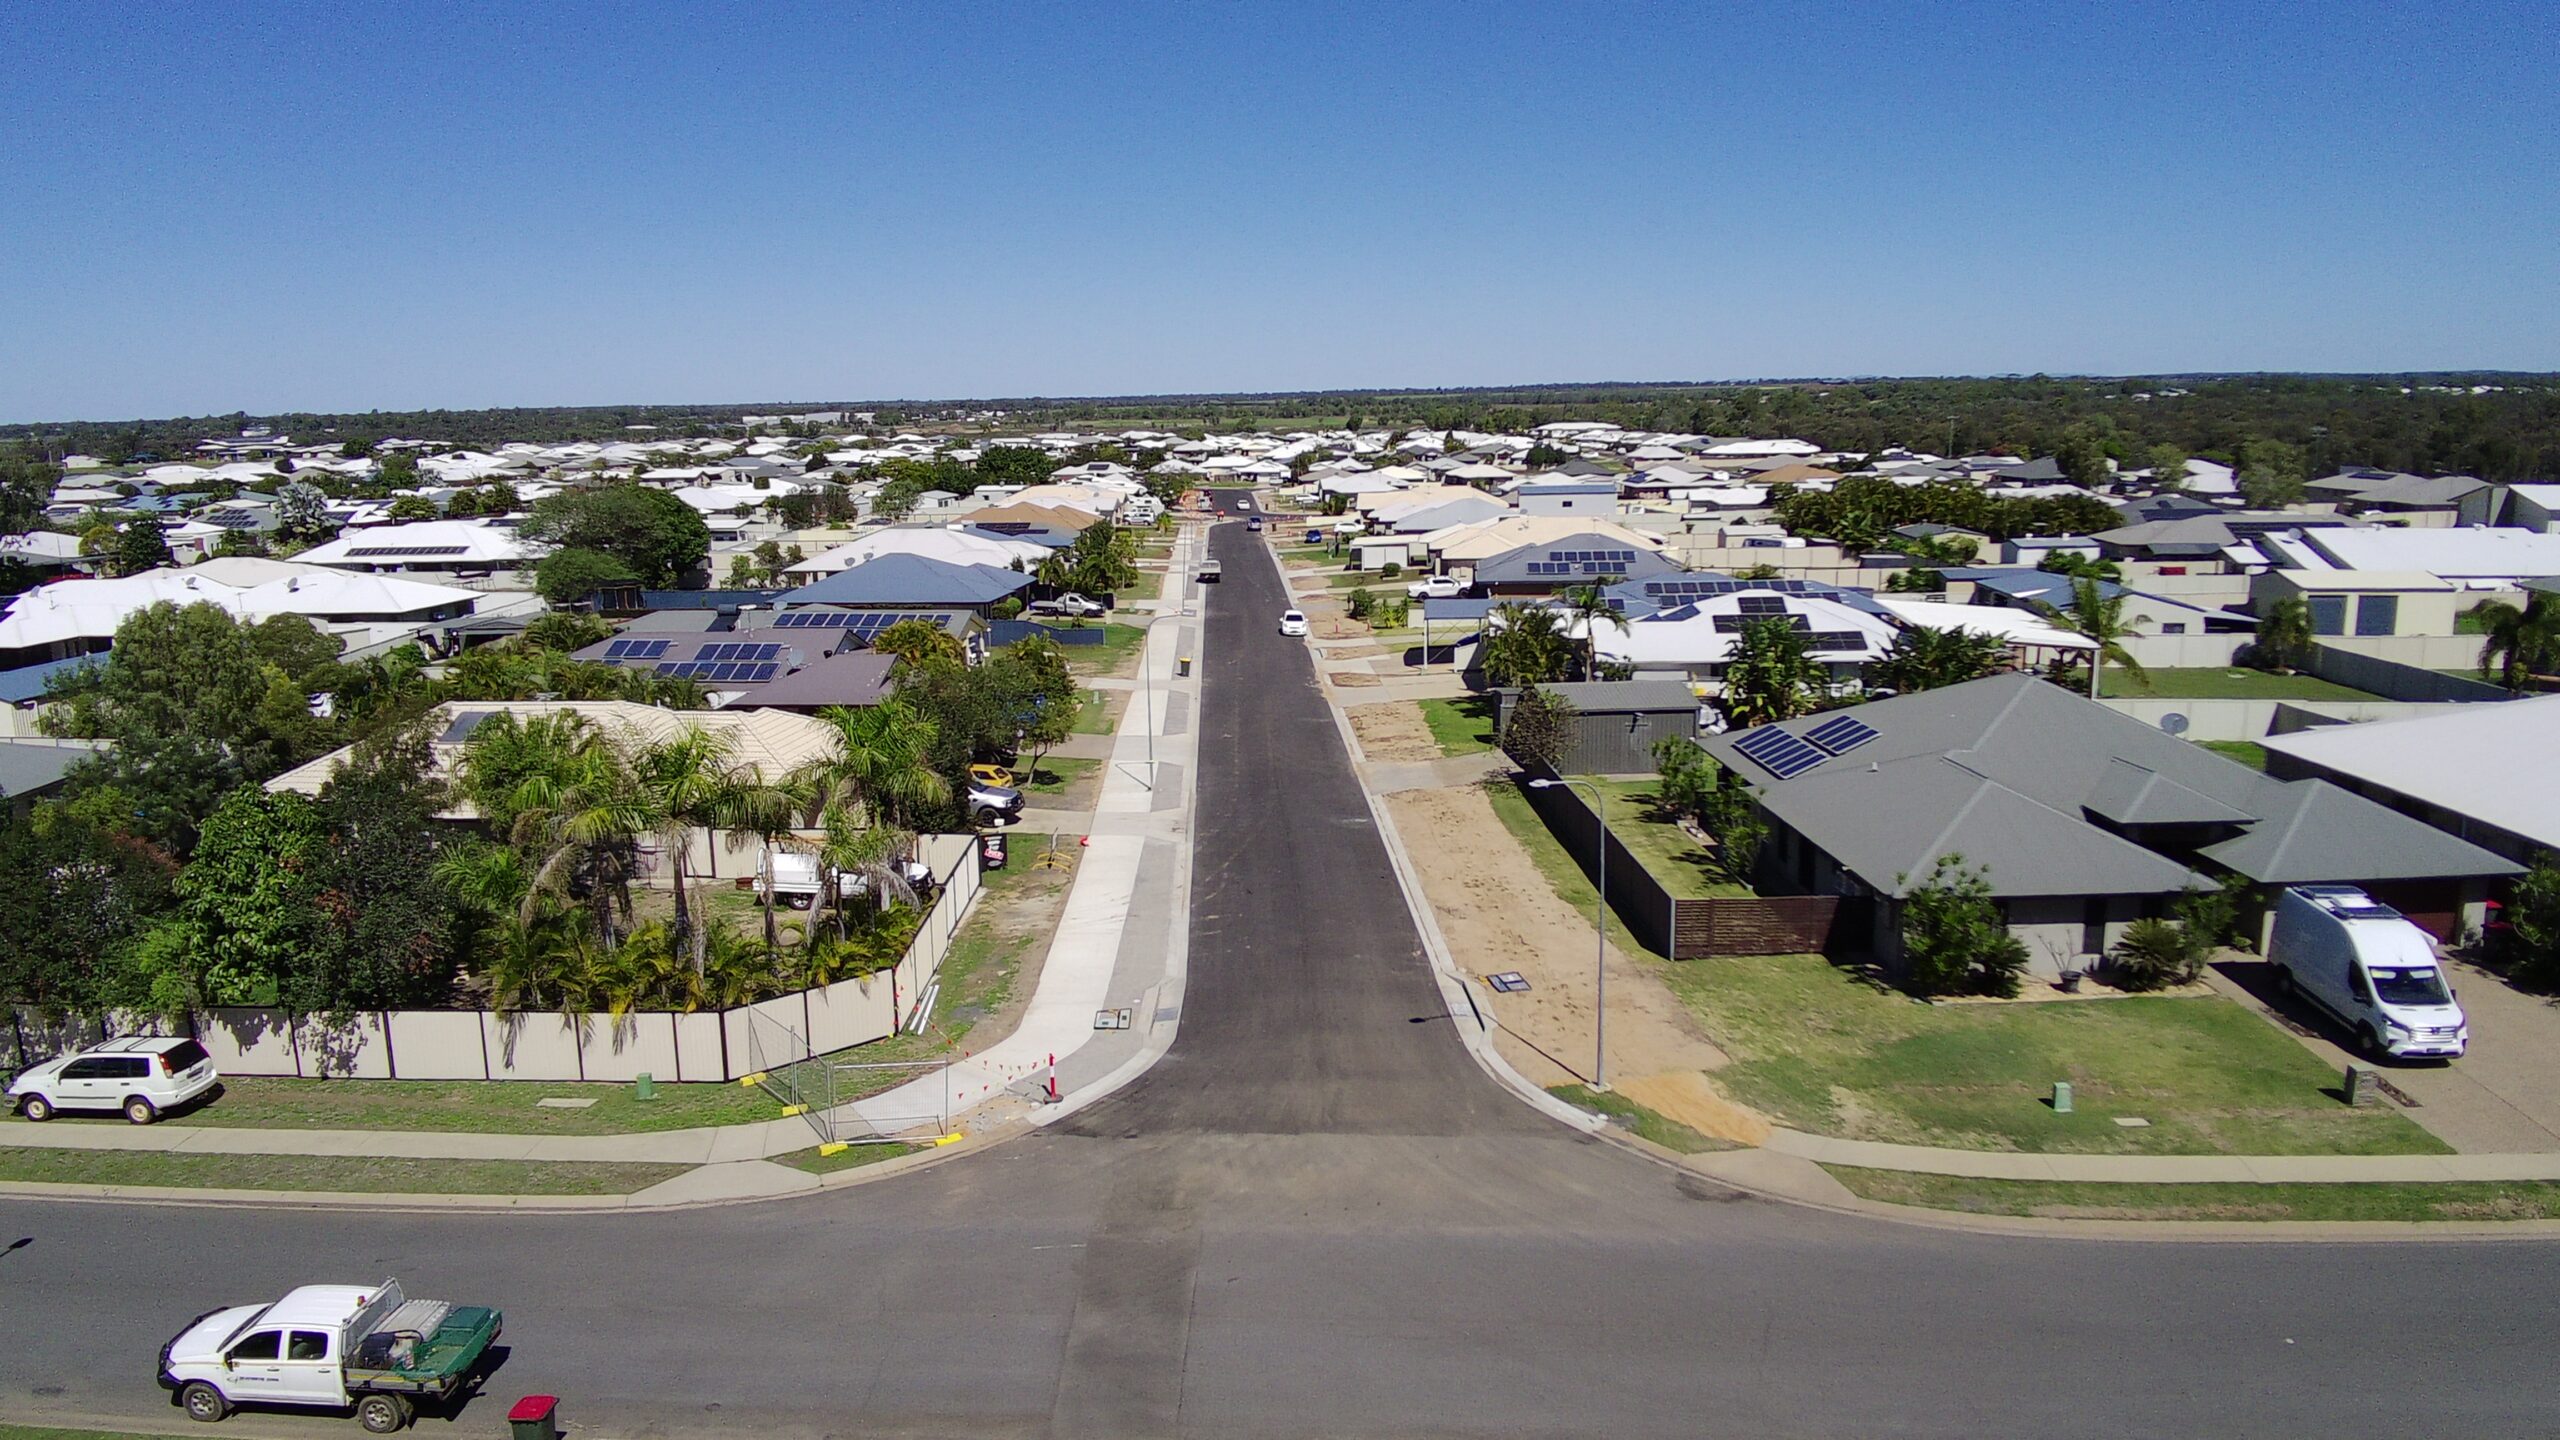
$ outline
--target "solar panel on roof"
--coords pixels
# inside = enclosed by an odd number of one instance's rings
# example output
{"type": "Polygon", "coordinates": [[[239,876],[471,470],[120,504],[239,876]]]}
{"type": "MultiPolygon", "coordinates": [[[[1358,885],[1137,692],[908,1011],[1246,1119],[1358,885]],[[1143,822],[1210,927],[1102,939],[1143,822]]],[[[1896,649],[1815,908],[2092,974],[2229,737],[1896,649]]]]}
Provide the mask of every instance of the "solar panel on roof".
{"type": "Polygon", "coordinates": [[[747,667],[747,672],[740,678],[757,683],[769,681],[783,668],[778,663],[761,663],[747,667]]]}
{"type": "Polygon", "coordinates": [[[1737,612],[1746,615],[1764,616],[1786,614],[1787,610],[1783,597],[1775,595],[1744,595],[1737,600],[1737,612]]]}
{"type": "Polygon", "coordinates": [[[1841,755],[1879,738],[1879,732],[1862,720],[1850,715],[1840,715],[1826,720],[1806,733],[1804,738],[1814,746],[1833,756],[1841,755]]]}
{"type": "Polygon", "coordinates": [[[1806,638],[1806,648],[1809,652],[1824,653],[1854,652],[1865,649],[1867,645],[1865,637],[1856,632],[1809,632],[1806,638]]]}
{"type": "Polygon", "coordinates": [[[466,711],[456,715],[439,737],[439,744],[457,744],[466,741],[478,727],[493,717],[493,712],[466,711]]]}
{"type": "Polygon", "coordinates": [[[1823,764],[1829,757],[1792,734],[1772,727],[1764,727],[1747,733],[1736,743],[1735,749],[1781,780],[1795,778],[1823,764]]]}

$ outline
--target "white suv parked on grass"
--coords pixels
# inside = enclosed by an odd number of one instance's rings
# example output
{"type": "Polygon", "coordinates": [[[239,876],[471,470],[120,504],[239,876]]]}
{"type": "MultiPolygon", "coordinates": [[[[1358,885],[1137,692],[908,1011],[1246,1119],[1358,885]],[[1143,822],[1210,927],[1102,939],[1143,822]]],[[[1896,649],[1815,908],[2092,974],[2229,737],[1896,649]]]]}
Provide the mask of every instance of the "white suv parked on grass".
{"type": "Polygon", "coordinates": [[[26,1069],[9,1084],[5,1093],[15,1109],[31,1121],[45,1121],[61,1110],[122,1111],[132,1124],[150,1124],[165,1111],[191,1102],[213,1088],[220,1080],[205,1049],[192,1038],[130,1037],[114,1040],[26,1069]]]}

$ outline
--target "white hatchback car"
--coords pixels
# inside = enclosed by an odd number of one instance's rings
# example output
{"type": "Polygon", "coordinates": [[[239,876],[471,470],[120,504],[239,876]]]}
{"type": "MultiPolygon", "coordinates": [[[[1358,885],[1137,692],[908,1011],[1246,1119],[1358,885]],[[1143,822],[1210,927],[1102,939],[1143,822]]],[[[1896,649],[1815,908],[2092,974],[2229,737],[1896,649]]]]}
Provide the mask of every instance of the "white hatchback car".
{"type": "Polygon", "coordinates": [[[10,1082],[5,1093],[16,1110],[31,1121],[45,1121],[61,1110],[122,1111],[133,1124],[150,1124],[166,1111],[200,1098],[220,1081],[206,1050],[193,1038],[126,1037],[28,1068],[10,1082]]]}
{"type": "Polygon", "coordinates": [[[1279,622],[1278,631],[1282,636],[1297,637],[1305,637],[1310,633],[1306,616],[1302,612],[1292,609],[1284,612],[1279,622]]]}

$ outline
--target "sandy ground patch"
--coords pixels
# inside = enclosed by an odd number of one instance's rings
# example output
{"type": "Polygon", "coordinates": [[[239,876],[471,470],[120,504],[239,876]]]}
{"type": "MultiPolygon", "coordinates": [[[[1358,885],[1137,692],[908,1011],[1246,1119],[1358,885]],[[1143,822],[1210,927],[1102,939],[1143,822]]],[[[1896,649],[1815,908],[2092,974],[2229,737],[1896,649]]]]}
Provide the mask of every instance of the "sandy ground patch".
{"type": "Polygon", "coordinates": [[[1772,1128],[1764,1117],[1721,1096],[1702,1072],[1691,1069],[1613,1080],[1611,1089],[1636,1103],[1707,1136],[1756,1147],[1765,1144],[1772,1128]]]}
{"type": "MultiPolygon", "coordinates": [[[[1565,905],[1496,817],[1479,787],[1401,792],[1386,801],[1458,966],[1474,975],[1517,970],[1533,987],[1526,993],[1494,996],[1502,1053],[1538,1086],[1588,1082],[1593,1058],[1593,917],[1565,905]]],[[[1697,1029],[1685,1006],[1639,960],[1609,948],[1609,1073],[1614,1077],[1654,1077],[1675,1100],[1685,1076],[1721,1067],[1727,1057],[1697,1029]]],[[[1711,1128],[1684,1114],[1675,1117],[1709,1134],[1738,1139],[1747,1122],[1725,1116],[1711,1128]]]]}
{"type": "Polygon", "coordinates": [[[1362,687],[1374,687],[1381,683],[1380,678],[1374,673],[1358,670],[1327,671],[1326,680],[1337,686],[1362,687]]]}
{"type": "Polygon", "coordinates": [[[1357,706],[1346,711],[1367,761],[1429,761],[1441,758],[1439,749],[1417,707],[1407,701],[1357,706]]]}

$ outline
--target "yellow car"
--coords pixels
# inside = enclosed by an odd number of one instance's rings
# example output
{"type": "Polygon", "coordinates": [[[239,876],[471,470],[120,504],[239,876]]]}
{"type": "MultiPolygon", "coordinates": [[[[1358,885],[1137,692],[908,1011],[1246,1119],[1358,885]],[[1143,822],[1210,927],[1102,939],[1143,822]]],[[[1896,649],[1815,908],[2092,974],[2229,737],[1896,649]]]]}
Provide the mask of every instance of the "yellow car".
{"type": "Polygon", "coordinates": [[[989,763],[972,764],[968,769],[969,778],[978,784],[1008,787],[1014,787],[1017,783],[1014,773],[1005,766],[989,763]]]}

